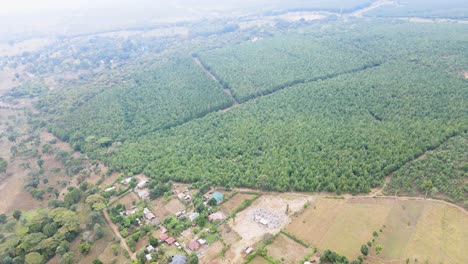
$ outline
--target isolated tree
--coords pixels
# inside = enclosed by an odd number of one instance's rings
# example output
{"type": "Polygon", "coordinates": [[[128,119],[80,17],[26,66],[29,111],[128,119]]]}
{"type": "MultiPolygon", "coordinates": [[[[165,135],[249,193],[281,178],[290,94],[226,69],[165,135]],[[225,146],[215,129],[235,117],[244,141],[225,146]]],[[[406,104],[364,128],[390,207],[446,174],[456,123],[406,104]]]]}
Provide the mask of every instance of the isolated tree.
{"type": "Polygon", "coordinates": [[[192,253],[193,254],[190,254],[187,260],[187,264],[198,264],[199,262],[198,258],[196,254],[192,253]]]}
{"type": "Polygon", "coordinates": [[[22,214],[23,213],[19,210],[15,210],[17,211],[14,211],[13,216],[14,219],[19,220],[22,214]]]}
{"type": "Polygon", "coordinates": [[[6,223],[7,219],[7,215],[5,214],[0,214],[0,224],[2,224],[6,223]]]}
{"type": "Polygon", "coordinates": [[[361,253],[365,256],[367,256],[369,252],[368,246],[364,244],[363,246],[362,244],[360,251],[361,249],[361,253]]]}
{"type": "Polygon", "coordinates": [[[379,244],[379,245],[376,246],[375,251],[378,256],[381,252],[383,248],[383,246],[379,244]]]}
{"type": "Polygon", "coordinates": [[[434,186],[431,179],[424,181],[422,185],[420,186],[425,192],[425,196],[426,198],[428,193],[434,186]]]}

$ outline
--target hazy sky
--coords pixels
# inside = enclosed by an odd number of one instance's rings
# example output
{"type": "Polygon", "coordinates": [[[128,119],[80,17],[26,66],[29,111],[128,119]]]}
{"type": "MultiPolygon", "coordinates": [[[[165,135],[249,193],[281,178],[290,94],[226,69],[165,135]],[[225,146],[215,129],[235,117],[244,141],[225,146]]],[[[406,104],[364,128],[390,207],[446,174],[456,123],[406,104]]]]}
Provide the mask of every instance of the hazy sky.
{"type": "Polygon", "coordinates": [[[5,14],[18,14],[31,13],[52,12],[68,10],[73,10],[83,8],[88,8],[92,7],[97,8],[102,8],[111,6],[117,3],[128,3],[132,1],[126,0],[0,0],[0,13],[5,14]]]}

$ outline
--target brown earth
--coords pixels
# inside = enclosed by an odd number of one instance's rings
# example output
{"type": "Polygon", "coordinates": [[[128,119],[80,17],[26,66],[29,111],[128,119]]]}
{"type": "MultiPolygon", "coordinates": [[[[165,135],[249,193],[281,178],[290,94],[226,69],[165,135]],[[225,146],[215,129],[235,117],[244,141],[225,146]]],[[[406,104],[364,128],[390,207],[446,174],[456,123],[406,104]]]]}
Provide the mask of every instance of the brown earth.
{"type": "Polygon", "coordinates": [[[277,260],[281,260],[281,263],[294,264],[298,263],[308,254],[312,252],[313,249],[307,248],[284,235],[280,233],[274,240],[267,248],[268,255],[272,257],[277,260]]]}

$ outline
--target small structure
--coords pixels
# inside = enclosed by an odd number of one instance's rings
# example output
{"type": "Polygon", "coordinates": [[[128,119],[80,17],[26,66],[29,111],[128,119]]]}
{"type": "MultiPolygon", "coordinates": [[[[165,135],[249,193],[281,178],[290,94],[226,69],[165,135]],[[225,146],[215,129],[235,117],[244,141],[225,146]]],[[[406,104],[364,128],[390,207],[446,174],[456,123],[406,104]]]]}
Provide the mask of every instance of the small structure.
{"type": "Polygon", "coordinates": [[[169,245],[173,244],[175,241],[176,243],[176,239],[173,237],[170,237],[164,241],[169,245]]]}
{"type": "Polygon", "coordinates": [[[146,190],[141,190],[143,191],[138,191],[138,196],[143,199],[144,198],[145,198],[149,197],[149,192],[146,190]]]}
{"type": "Polygon", "coordinates": [[[146,251],[149,253],[153,252],[155,250],[153,246],[152,245],[148,245],[146,248],[146,251]]]}
{"type": "Polygon", "coordinates": [[[260,223],[265,226],[268,226],[269,222],[267,219],[262,218],[262,219],[259,220],[259,224],[260,223]]]}
{"type": "Polygon", "coordinates": [[[153,213],[149,212],[149,213],[145,215],[146,219],[151,220],[156,218],[156,217],[153,213]]]}
{"type": "Polygon", "coordinates": [[[143,210],[143,212],[145,215],[151,212],[148,208],[145,207],[143,210]]]}
{"type": "Polygon", "coordinates": [[[193,222],[195,219],[199,217],[199,213],[198,212],[194,212],[189,215],[189,220],[193,222]]]}
{"type": "Polygon", "coordinates": [[[187,262],[187,257],[182,255],[174,255],[171,262],[169,263],[172,264],[186,264],[187,262]]]}
{"type": "Polygon", "coordinates": [[[160,230],[161,228],[161,233],[164,234],[168,232],[168,231],[163,225],[159,225],[160,230]]]}
{"type": "Polygon", "coordinates": [[[115,189],[115,187],[108,187],[110,188],[106,188],[105,191],[105,192],[109,192],[115,189]]]}
{"type": "Polygon", "coordinates": [[[214,192],[211,197],[214,198],[217,202],[217,204],[219,204],[223,201],[223,197],[224,197],[222,193],[220,192],[214,192]]]}
{"type": "Polygon", "coordinates": [[[245,247],[244,253],[248,255],[249,254],[253,252],[253,248],[251,247],[247,247],[246,249],[245,247]]]}
{"type": "Polygon", "coordinates": [[[200,249],[201,246],[200,243],[197,242],[199,241],[193,240],[191,241],[190,241],[188,245],[187,244],[188,249],[192,251],[196,251],[200,249]]]}
{"type": "Polygon", "coordinates": [[[202,239],[198,239],[197,241],[200,245],[204,245],[208,242],[206,240],[202,239]]]}
{"type": "Polygon", "coordinates": [[[133,177],[129,177],[127,178],[120,183],[127,185],[131,182],[132,178],[133,177]]]}
{"type": "Polygon", "coordinates": [[[147,183],[147,182],[148,181],[144,180],[142,181],[137,184],[137,188],[141,189],[145,187],[147,183]]]}
{"type": "Polygon", "coordinates": [[[159,235],[159,239],[162,241],[166,241],[168,239],[168,235],[164,233],[159,235]]]}
{"type": "Polygon", "coordinates": [[[147,260],[147,261],[151,261],[152,259],[152,258],[151,254],[146,254],[145,256],[147,260]]]}
{"type": "Polygon", "coordinates": [[[177,242],[174,242],[174,245],[179,249],[181,249],[181,245],[177,242]]]}
{"type": "Polygon", "coordinates": [[[214,213],[208,216],[208,219],[211,221],[220,220],[224,220],[225,218],[224,214],[221,212],[218,212],[214,213]]]}

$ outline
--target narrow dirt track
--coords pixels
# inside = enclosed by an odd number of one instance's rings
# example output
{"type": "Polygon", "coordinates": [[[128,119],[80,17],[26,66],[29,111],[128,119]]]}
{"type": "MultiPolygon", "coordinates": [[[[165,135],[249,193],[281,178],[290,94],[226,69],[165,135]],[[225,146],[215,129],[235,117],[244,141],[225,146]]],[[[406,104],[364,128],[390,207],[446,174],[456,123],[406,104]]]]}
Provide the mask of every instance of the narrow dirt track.
{"type": "Polygon", "coordinates": [[[104,209],[103,212],[104,216],[108,223],[111,228],[116,236],[119,237],[121,246],[122,246],[127,250],[129,254],[131,259],[134,260],[136,259],[136,253],[131,251],[126,242],[126,241],[121,235],[119,231],[117,226],[113,223],[106,209],[104,209]]]}

